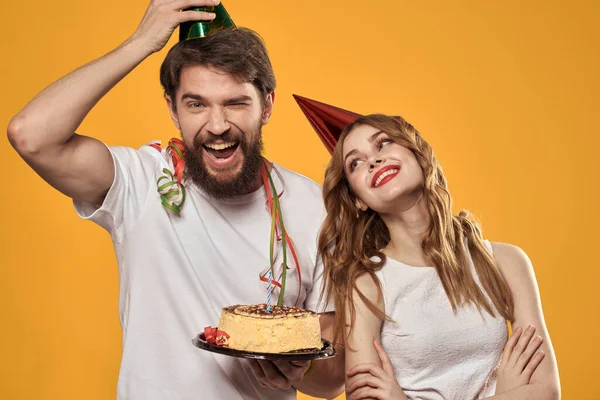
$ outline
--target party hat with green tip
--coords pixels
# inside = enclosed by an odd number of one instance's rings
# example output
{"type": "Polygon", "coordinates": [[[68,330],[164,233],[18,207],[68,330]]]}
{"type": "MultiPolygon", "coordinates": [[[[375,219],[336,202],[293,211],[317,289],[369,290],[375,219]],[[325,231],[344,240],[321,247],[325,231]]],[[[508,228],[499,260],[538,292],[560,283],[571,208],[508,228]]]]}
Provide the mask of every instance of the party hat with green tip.
{"type": "Polygon", "coordinates": [[[182,41],[197,38],[203,38],[215,31],[227,28],[236,28],[235,24],[221,2],[216,6],[193,7],[187,10],[202,11],[215,13],[215,18],[211,21],[191,21],[180,24],[179,40],[182,41]]]}

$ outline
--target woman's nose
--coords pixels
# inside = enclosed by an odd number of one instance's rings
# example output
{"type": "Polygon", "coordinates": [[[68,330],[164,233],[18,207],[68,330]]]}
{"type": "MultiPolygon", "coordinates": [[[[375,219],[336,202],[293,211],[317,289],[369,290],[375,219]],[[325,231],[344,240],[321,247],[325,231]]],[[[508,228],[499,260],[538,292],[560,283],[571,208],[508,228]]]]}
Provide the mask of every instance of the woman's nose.
{"type": "Polygon", "coordinates": [[[370,161],[369,168],[371,172],[376,166],[377,166],[384,163],[386,161],[382,158],[378,157],[376,158],[372,158],[370,161]]]}

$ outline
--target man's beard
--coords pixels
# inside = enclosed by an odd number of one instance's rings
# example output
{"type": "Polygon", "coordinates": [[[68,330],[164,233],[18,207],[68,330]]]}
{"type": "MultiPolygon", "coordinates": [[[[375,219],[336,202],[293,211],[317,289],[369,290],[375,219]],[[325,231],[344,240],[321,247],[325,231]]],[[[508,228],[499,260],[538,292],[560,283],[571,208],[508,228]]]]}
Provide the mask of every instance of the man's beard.
{"type": "Polygon", "coordinates": [[[184,160],[185,158],[185,171],[188,178],[204,192],[211,197],[218,199],[225,199],[249,193],[255,189],[260,170],[263,160],[262,155],[263,147],[261,127],[259,125],[257,135],[248,135],[256,137],[255,143],[248,143],[247,136],[242,133],[237,134],[225,133],[218,138],[226,142],[237,140],[239,148],[235,151],[242,151],[243,157],[243,162],[241,170],[234,176],[231,171],[218,172],[214,175],[206,168],[203,158],[213,156],[206,153],[204,146],[200,143],[195,141],[192,149],[185,144],[184,160]]]}

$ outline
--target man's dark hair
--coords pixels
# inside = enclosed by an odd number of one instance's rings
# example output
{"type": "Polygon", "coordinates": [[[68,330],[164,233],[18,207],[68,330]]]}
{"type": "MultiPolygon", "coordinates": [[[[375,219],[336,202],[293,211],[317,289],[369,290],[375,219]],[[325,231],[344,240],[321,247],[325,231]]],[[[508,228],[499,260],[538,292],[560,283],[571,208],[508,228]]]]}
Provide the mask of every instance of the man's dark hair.
{"type": "Polygon", "coordinates": [[[165,96],[170,96],[175,106],[175,94],[180,84],[180,77],[182,69],[187,66],[210,66],[226,72],[241,82],[248,82],[255,86],[262,96],[264,102],[268,93],[274,91],[276,84],[274,73],[265,45],[261,37],[255,32],[246,28],[239,28],[235,29],[223,29],[213,33],[204,38],[186,40],[178,43],[171,48],[161,66],[160,73],[160,80],[163,87],[165,96]]]}

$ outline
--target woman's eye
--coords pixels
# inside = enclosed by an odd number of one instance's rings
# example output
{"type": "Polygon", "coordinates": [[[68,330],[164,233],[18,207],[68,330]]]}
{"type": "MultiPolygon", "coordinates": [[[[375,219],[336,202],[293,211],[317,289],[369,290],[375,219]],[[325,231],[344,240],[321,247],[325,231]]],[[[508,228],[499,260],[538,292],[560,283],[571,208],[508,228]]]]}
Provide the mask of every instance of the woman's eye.
{"type": "Polygon", "coordinates": [[[378,150],[381,150],[383,147],[392,142],[390,139],[382,139],[378,144],[378,150]]]}
{"type": "Polygon", "coordinates": [[[360,161],[361,160],[355,159],[350,163],[349,167],[350,165],[350,171],[352,171],[359,165],[360,161]]]}

